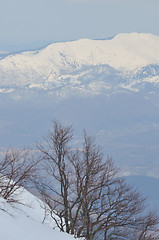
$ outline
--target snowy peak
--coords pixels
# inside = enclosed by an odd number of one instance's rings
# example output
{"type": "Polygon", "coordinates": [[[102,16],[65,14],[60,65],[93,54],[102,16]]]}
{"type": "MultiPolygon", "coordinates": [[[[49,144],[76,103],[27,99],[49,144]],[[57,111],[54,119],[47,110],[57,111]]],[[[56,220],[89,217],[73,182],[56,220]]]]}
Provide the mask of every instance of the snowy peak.
{"type": "Polygon", "coordinates": [[[132,70],[141,66],[145,66],[149,64],[159,64],[159,37],[148,34],[134,33],[129,34],[120,34],[116,35],[113,39],[109,40],[95,40],[83,39],[73,42],[59,43],[50,45],[44,49],[41,53],[43,55],[57,55],[61,57],[56,60],[61,60],[62,57],[67,57],[69,63],[74,64],[80,65],[84,64],[91,65],[107,64],[117,70],[132,70]]]}
{"type": "Polygon", "coordinates": [[[110,40],[96,40],[82,39],[78,41],[52,44],[41,50],[23,52],[19,54],[12,55],[0,60],[0,92],[12,92],[19,88],[43,90],[52,92],[56,92],[55,94],[67,95],[70,91],[83,93],[100,94],[103,89],[106,93],[107,90],[112,91],[112,89],[126,89],[135,91],[139,91],[138,85],[149,82],[158,84],[159,80],[159,72],[158,68],[159,64],[159,37],[150,34],[133,33],[129,34],[119,34],[110,40]]]}

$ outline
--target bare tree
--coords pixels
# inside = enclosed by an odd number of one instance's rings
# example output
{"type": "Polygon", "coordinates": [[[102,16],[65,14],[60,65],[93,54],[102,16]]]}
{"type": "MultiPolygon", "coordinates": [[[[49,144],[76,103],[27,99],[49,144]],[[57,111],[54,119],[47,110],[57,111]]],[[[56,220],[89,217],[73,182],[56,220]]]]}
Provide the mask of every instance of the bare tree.
{"type": "Polygon", "coordinates": [[[30,183],[34,181],[37,176],[37,169],[38,161],[34,159],[32,155],[29,150],[16,150],[12,148],[9,148],[5,153],[1,154],[0,163],[0,196],[7,200],[9,202],[18,202],[18,198],[16,198],[16,194],[18,189],[22,187],[27,187],[30,183]]]}
{"type": "Polygon", "coordinates": [[[37,188],[47,206],[47,208],[60,230],[72,234],[76,237],[83,237],[88,240],[103,239],[155,239],[157,232],[158,217],[153,213],[147,213],[145,210],[145,199],[136,190],[127,184],[123,178],[119,177],[119,170],[115,167],[111,158],[105,159],[99,148],[91,137],[84,133],[84,137],[83,146],[75,149],[71,143],[73,135],[71,126],[66,127],[54,121],[53,129],[45,139],[45,145],[37,145],[42,154],[43,164],[47,172],[47,179],[37,183],[37,188]]]}
{"type": "Polygon", "coordinates": [[[72,132],[71,127],[64,127],[56,122],[54,122],[54,131],[49,133],[48,137],[45,139],[46,143],[46,146],[38,145],[39,150],[43,153],[43,160],[45,168],[47,172],[48,176],[47,180],[41,184],[37,183],[37,187],[39,191],[43,197],[43,199],[47,204],[50,210],[51,210],[51,214],[60,230],[63,231],[70,232],[69,221],[69,208],[68,204],[69,194],[69,184],[68,173],[69,175],[68,167],[66,163],[68,161],[69,157],[68,157],[70,149],[69,144],[72,138],[72,132]],[[58,217],[54,217],[55,214],[58,217]]]}

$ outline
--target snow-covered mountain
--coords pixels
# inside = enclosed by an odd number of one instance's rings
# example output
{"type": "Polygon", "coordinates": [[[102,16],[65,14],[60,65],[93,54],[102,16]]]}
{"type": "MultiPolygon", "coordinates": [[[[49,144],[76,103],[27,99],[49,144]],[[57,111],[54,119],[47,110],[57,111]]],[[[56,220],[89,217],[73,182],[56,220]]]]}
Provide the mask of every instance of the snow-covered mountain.
{"type": "Polygon", "coordinates": [[[0,62],[0,147],[6,147],[10,145],[21,147],[31,145],[38,141],[42,141],[41,136],[45,135],[50,127],[50,119],[56,118],[67,124],[74,124],[75,130],[76,140],[81,140],[83,127],[87,130],[89,134],[96,136],[97,140],[122,170],[124,175],[145,175],[159,178],[159,100],[159,36],[155,36],[151,34],[131,33],[129,34],[120,34],[109,40],[91,40],[85,39],[72,42],[58,43],[52,44],[40,50],[23,52],[15,54],[1,55],[0,62]]]}
{"type": "Polygon", "coordinates": [[[0,93],[9,93],[17,91],[27,91],[27,94],[32,91],[38,90],[46,91],[50,94],[64,96],[81,94],[84,95],[98,95],[103,94],[105,95],[123,91],[135,91],[135,92],[143,90],[153,91],[159,87],[159,37],[150,34],[133,33],[129,34],[120,34],[109,40],[92,40],[84,39],[72,42],[58,43],[52,44],[38,51],[29,51],[7,56],[0,59],[0,93]],[[148,88],[151,84],[151,89],[148,88]]]}

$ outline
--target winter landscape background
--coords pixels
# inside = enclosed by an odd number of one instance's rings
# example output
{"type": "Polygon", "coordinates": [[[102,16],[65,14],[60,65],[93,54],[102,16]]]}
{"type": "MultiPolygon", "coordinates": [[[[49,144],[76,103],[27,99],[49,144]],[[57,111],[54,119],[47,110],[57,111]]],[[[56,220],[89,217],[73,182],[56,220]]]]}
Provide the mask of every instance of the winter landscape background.
{"type": "Polygon", "coordinates": [[[39,50],[14,53],[1,52],[0,65],[0,110],[1,114],[0,123],[0,142],[1,152],[5,151],[8,146],[20,148],[26,147],[36,148],[36,143],[43,141],[43,137],[51,127],[51,119],[56,119],[65,124],[73,124],[73,128],[75,132],[75,142],[80,142],[82,138],[82,130],[86,129],[88,133],[95,137],[97,142],[101,146],[104,153],[112,157],[115,163],[121,170],[121,174],[127,177],[127,181],[136,185],[138,189],[148,197],[148,201],[151,206],[156,209],[158,208],[159,195],[157,190],[159,185],[159,103],[159,37],[151,34],[132,33],[128,34],[119,34],[109,39],[97,40],[82,39],[77,41],[51,44],[39,50]]]}
{"type": "MultiPolygon", "coordinates": [[[[37,152],[37,143],[43,143],[44,137],[52,127],[52,120],[56,119],[66,126],[73,123],[74,145],[81,146],[84,128],[90,135],[94,136],[105,157],[110,156],[121,171],[121,175],[126,177],[127,182],[133,185],[148,198],[148,207],[155,209],[155,213],[159,212],[158,204],[159,200],[159,87],[159,1],[153,0],[22,0],[0,0],[0,139],[0,151],[1,161],[7,155],[6,148],[12,153],[8,159],[14,158],[14,148],[19,155],[21,149],[31,149],[35,160],[37,152]]],[[[55,230],[49,219],[43,224],[44,210],[39,206],[43,203],[36,197],[22,188],[13,195],[13,199],[18,197],[25,205],[9,203],[9,199],[4,199],[6,195],[6,175],[11,186],[10,178],[16,179],[16,172],[14,178],[1,163],[0,188],[0,214],[1,236],[3,240],[13,239],[18,240],[66,239],[71,240],[73,237],[55,230]]],[[[17,167],[19,162],[13,161],[17,167]]]]}

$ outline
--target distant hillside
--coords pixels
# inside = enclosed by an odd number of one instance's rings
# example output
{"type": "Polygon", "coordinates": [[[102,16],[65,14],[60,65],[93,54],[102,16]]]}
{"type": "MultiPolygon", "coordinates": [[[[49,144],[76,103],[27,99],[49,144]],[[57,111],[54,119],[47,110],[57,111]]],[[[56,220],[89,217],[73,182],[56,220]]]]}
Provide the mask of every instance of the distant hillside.
{"type": "Polygon", "coordinates": [[[49,45],[43,49],[35,51],[29,51],[7,56],[1,59],[0,60],[0,92],[5,93],[22,92],[24,91],[28,93],[34,91],[44,91],[50,94],[59,95],[63,97],[73,95],[105,95],[128,91],[136,92],[145,90],[149,92],[152,92],[159,88],[159,37],[149,34],[130,33],[132,34],[119,34],[109,40],[94,40],[84,39],[72,42],[58,43],[49,45]]]}
{"type": "Polygon", "coordinates": [[[154,178],[146,176],[129,176],[127,177],[126,178],[127,182],[134,186],[136,186],[139,192],[141,192],[146,198],[147,196],[147,201],[149,204],[150,208],[155,209],[153,210],[158,210],[159,213],[159,190],[158,192],[159,186],[159,179],[154,178]]]}

